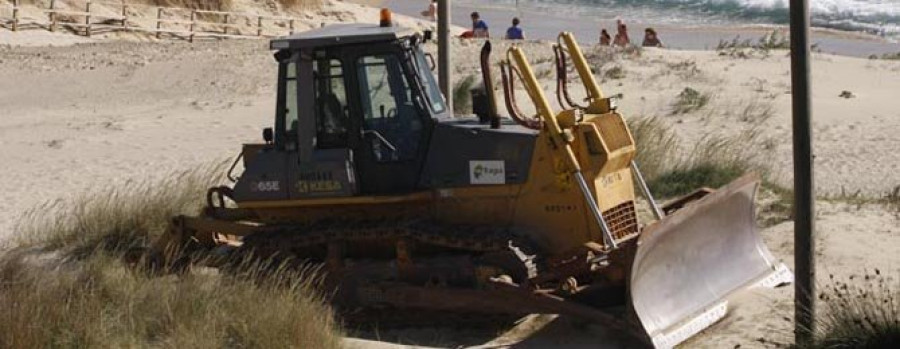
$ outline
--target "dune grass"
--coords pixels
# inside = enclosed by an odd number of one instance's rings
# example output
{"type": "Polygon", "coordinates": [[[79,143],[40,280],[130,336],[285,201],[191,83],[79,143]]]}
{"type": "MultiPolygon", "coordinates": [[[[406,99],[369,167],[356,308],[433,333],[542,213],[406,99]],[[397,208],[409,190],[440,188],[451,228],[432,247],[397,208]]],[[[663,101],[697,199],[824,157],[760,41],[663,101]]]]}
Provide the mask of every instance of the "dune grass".
{"type": "Polygon", "coordinates": [[[164,232],[170,218],[179,214],[198,214],[205,203],[205,193],[210,186],[222,182],[225,163],[200,166],[191,170],[173,173],[159,180],[149,181],[130,181],[118,186],[88,191],[69,200],[57,200],[37,207],[25,213],[16,224],[13,244],[24,247],[38,247],[78,254],[89,254],[98,249],[113,253],[122,252],[130,248],[146,245],[164,232]]]}
{"type": "Polygon", "coordinates": [[[733,137],[725,137],[709,136],[701,140],[688,152],[682,154],[680,141],[669,126],[661,118],[643,118],[628,121],[637,145],[637,161],[653,194],[663,198],[683,195],[701,187],[716,188],[730,182],[748,172],[755,172],[765,175],[767,171],[760,158],[760,147],[764,146],[759,133],[752,130],[733,137]]]}
{"type": "Polygon", "coordinates": [[[874,349],[883,348],[895,348],[900,341],[900,281],[895,277],[885,277],[878,268],[861,276],[851,276],[846,280],[837,280],[831,275],[831,282],[819,296],[822,305],[817,318],[816,329],[813,333],[815,339],[811,346],[797,346],[803,349],[827,349],[860,348],[874,349]]]}
{"type": "MultiPolygon", "coordinates": [[[[238,10],[235,6],[234,0],[142,0],[144,3],[155,6],[185,8],[201,10],[220,11],[225,11],[238,10]]],[[[277,0],[285,9],[306,10],[315,9],[321,7],[325,0],[277,0]]]]}
{"type": "Polygon", "coordinates": [[[471,89],[478,83],[476,75],[469,75],[457,82],[453,89],[453,94],[452,101],[454,114],[461,115],[467,115],[472,113],[472,106],[471,89]]]}
{"type": "Polygon", "coordinates": [[[168,348],[334,348],[339,346],[341,331],[320,287],[321,278],[314,268],[275,268],[263,263],[248,263],[225,274],[213,269],[197,267],[182,275],[155,276],[138,266],[127,265],[123,260],[130,248],[144,246],[162,232],[170,216],[179,213],[196,213],[202,205],[206,187],[219,181],[222,165],[212,165],[173,175],[159,181],[129,182],[117,188],[97,191],[42,207],[25,216],[17,227],[16,248],[0,251],[0,331],[0,348],[97,347],[168,348]]]}
{"type": "Polygon", "coordinates": [[[627,119],[628,125],[636,142],[637,150],[635,161],[639,164],[641,170],[648,181],[657,178],[669,169],[679,159],[679,155],[675,152],[680,145],[679,139],[668,125],[660,118],[648,117],[632,118],[627,119]]]}
{"type": "Polygon", "coordinates": [[[216,273],[198,273],[179,276],[152,277],[123,265],[115,255],[96,253],[74,265],[63,266],[59,271],[27,264],[8,255],[3,262],[0,293],[0,348],[92,347],[115,348],[227,348],[333,348],[338,346],[340,339],[332,313],[316,289],[318,279],[309,277],[310,272],[285,270],[265,278],[254,278],[252,274],[221,276],[216,273]]]}
{"type": "MultiPolygon", "coordinates": [[[[785,50],[790,49],[789,37],[781,33],[777,29],[765,34],[758,38],[755,42],[750,39],[742,39],[739,35],[730,40],[720,40],[716,48],[719,55],[737,58],[749,58],[755,56],[767,57],[775,50],[785,50]]],[[[818,46],[814,44],[813,49],[818,46]]]]}
{"type": "Polygon", "coordinates": [[[711,97],[709,93],[701,92],[690,87],[687,87],[677,95],[671,106],[671,114],[674,115],[690,113],[697,110],[703,109],[709,102],[711,97]]]}

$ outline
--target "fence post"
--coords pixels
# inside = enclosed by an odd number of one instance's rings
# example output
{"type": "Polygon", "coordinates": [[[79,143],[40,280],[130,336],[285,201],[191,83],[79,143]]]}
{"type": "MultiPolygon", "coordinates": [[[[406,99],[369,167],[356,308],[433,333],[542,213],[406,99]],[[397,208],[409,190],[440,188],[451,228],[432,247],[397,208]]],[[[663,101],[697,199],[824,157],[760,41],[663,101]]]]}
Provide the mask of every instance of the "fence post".
{"type": "Polygon", "coordinates": [[[257,36],[262,36],[263,30],[262,28],[263,18],[262,16],[258,16],[257,27],[257,36]]]}
{"type": "Polygon", "coordinates": [[[289,22],[290,35],[294,34],[295,23],[294,19],[290,19],[289,22]]]}
{"type": "Polygon", "coordinates": [[[157,15],[156,32],[156,38],[159,39],[161,38],[161,32],[160,34],[161,26],[161,21],[162,17],[163,9],[162,7],[158,7],[157,15]]]}
{"type": "Polygon", "coordinates": [[[190,34],[189,38],[189,42],[193,42],[194,40],[194,32],[196,16],[196,11],[192,9],[190,17],[191,22],[189,28],[190,34]]]}
{"type": "Polygon", "coordinates": [[[87,1],[86,4],[85,12],[88,14],[85,15],[86,35],[87,37],[91,37],[91,1],[87,1]]]}
{"type": "Polygon", "coordinates": [[[121,24],[123,28],[127,27],[128,16],[127,11],[127,4],[125,0],[122,0],[122,7],[121,14],[123,18],[121,24]]]}
{"type": "Polygon", "coordinates": [[[223,34],[228,34],[228,28],[229,18],[229,14],[226,13],[224,16],[224,23],[223,30],[223,34]]]}
{"type": "Polygon", "coordinates": [[[49,11],[50,21],[50,29],[51,33],[56,31],[57,23],[57,15],[55,11],[55,0],[50,0],[49,8],[50,12],[49,11]]]}
{"type": "Polygon", "coordinates": [[[13,3],[13,10],[12,15],[13,19],[12,26],[12,30],[13,32],[17,31],[18,27],[18,23],[19,11],[18,6],[19,8],[19,0],[14,0],[13,3]]]}

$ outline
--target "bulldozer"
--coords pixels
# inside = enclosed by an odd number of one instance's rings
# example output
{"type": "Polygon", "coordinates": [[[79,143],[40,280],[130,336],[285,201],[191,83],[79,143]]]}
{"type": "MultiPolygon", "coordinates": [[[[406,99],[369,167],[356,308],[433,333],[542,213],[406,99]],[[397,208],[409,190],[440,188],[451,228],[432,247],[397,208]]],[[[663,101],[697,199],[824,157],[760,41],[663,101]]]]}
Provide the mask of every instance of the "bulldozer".
{"type": "Polygon", "coordinates": [[[560,112],[554,112],[521,47],[511,46],[501,64],[504,98],[510,117],[499,117],[489,65],[490,43],[481,52],[484,88],[475,109],[479,118],[452,116],[432,72],[435,65],[423,48],[429,35],[386,24],[336,24],[270,41],[278,67],[274,127],[264,129],[260,143],[245,144],[226,175],[234,183],[210,188],[202,215],[173,217],[166,233],[153,245],[150,261],[156,266],[173,268],[201,252],[232,258],[248,254],[321,264],[341,309],[458,312],[482,314],[555,314],[592,321],[634,336],[651,347],[673,347],[724,317],[731,296],[751,287],[770,287],[791,281],[790,272],[770,254],[756,230],[754,198],[760,181],[750,174],[716,190],[705,189],[659,206],[648,188],[634,159],[639,150],[613,99],[604,96],[578,44],[570,33],[561,33],[556,47],[560,112]],[[568,65],[572,64],[586,90],[584,106],[572,101],[566,84],[568,65]],[[523,86],[537,114],[526,117],[517,106],[515,88],[517,80],[523,86]],[[645,223],[638,221],[639,202],[646,202],[656,218],[645,223]]]}

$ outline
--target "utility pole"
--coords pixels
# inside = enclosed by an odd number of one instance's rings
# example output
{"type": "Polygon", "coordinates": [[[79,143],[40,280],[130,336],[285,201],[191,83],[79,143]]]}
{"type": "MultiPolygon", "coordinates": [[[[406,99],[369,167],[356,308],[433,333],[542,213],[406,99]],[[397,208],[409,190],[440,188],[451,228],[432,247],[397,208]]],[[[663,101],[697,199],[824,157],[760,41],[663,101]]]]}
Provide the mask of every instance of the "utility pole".
{"type": "Polygon", "coordinates": [[[439,86],[445,98],[445,101],[450,114],[453,115],[452,94],[453,94],[451,70],[450,41],[450,0],[438,0],[438,13],[437,17],[438,23],[438,70],[439,86]]]}
{"type": "Polygon", "coordinates": [[[808,0],[790,0],[790,32],[793,140],[794,184],[795,199],[794,208],[795,218],[794,222],[795,302],[795,344],[800,347],[807,347],[812,342],[815,331],[815,304],[816,296],[815,283],[814,194],[810,91],[809,40],[809,19],[808,0]]]}

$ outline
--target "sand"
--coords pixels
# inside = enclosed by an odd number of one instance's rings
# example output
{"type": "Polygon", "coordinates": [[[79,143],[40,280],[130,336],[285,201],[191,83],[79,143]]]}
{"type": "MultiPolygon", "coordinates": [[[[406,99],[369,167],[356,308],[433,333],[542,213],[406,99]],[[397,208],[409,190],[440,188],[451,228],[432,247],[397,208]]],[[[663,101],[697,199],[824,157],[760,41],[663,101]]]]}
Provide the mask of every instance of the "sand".
{"type": "MultiPolygon", "coordinates": [[[[0,187],[5,199],[0,202],[0,237],[12,235],[17,218],[25,211],[46,203],[94,190],[162,176],[213,162],[226,161],[237,153],[240,143],[260,141],[262,129],[273,121],[275,64],[263,40],[202,41],[192,44],[178,41],[91,39],[33,31],[14,34],[0,28],[0,160],[5,166],[0,187]]],[[[819,283],[827,284],[829,273],[842,278],[874,267],[890,273],[900,273],[900,218],[896,212],[876,204],[854,204],[823,198],[855,193],[867,197],[878,197],[900,185],[900,101],[900,61],[873,60],[816,53],[812,61],[815,152],[817,204],[819,283]],[[853,98],[839,97],[846,90],[853,98]]],[[[646,49],[637,58],[610,54],[608,62],[594,67],[601,77],[614,66],[622,69],[625,77],[603,81],[606,94],[624,94],[618,105],[626,117],[658,116],[670,124],[687,145],[712,135],[735,136],[753,129],[772,141],[770,147],[759,148],[780,185],[791,186],[790,84],[788,52],[776,51],[765,57],[736,58],[711,51],[685,51],[646,49]],[[670,115],[672,102],[686,86],[711,95],[707,107],[689,114],[670,115]]],[[[757,339],[788,341],[791,325],[782,318],[792,316],[792,287],[787,287],[763,294],[746,296],[727,318],[687,343],[686,347],[729,348],[768,347],[757,339]]],[[[604,341],[604,332],[552,320],[480,342],[525,347],[562,346],[592,347],[604,341]]],[[[775,256],[792,265],[792,222],[786,222],[761,230],[775,256]]],[[[377,10],[336,1],[321,13],[334,9],[342,15],[320,14],[310,22],[374,19],[377,10]]],[[[549,42],[526,42],[523,46],[550,93],[552,74],[540,72],[551,69],[549,42]]],[[[464,336],[450,331],[434,335],[442,340],[415,339],[417,344],[450,346],[464,336]]],[[[455,57],[472,57],[481,45],[476,41],[454,41],[455,57]]],[[[475,72],[475,61],[458,58],[455,70],[457,80],[475,72]]],[[[402,21],[426,28],[429,24],[398,16],[402,21]]],[[[604,56],[597,48],[587,47],[589,55],[604,56]]],[[[506,44],[498,42],[494,52],[502,52],[506,44]]]]}

